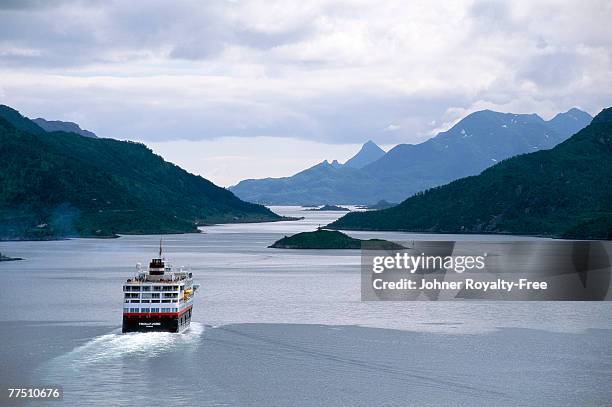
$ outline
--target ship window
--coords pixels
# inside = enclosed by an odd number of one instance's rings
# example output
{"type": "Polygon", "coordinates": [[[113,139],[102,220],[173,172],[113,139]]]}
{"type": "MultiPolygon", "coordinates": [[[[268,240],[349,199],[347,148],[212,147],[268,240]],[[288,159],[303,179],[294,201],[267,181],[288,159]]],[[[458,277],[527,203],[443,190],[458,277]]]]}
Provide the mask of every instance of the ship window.
{"type": "Polygon", "coordinates": [[[162,300],[162,303],[169,303],[173,301],[169,300],[164,300],[166,299],[162,300]]]}
{"type": "Polygon", "coordinates": [[[149,299],[152,298],[152,294],[150,293],[143,293],[142,295],[141,293],[141,298],[145,298],[149,299]]]}
{"type": "Polygon", "coordinates": [[[131,303],[140,303],[140,300],[131,300],[131,303]]]}
{"type": "Polygon", "coordinates": [[[159,308],[151,308],[151,312],[153,313],[157,313],[159,312],[159,308]]]}
{"type": "Polygon", "coordinates": [[[148,303],[151,301],[149,300],[141,300],[142,303],[148,303]]]}
{"type": "Polygon", "coordinates": [[[162,287],[160,286],[153,286],[153,290],[156,291],[161,291],[162,289],[162,287]]]}
{"type": "Polygon", "coordinates": [[[143,308],[142,307],[141,312],[145,313],[149,313],[150,312],[150,308],[143,308]]]}
{"type": "Polygon", "coordinates": [[[142,291],[150,291],[151,287],[149,286],[143,286],[142,289],[142,291]]]}
{"type": "Polygon", "coordinates": [[[130,312],[134,312],[132,313],[138,312],[138,309],[136,308],[130,308],[130,312]]]}
{"type": "Polygon", "coordinates": [[[151,296],[151,298],[160,298],[160,293],[152,293],[151,296]]]}
{"type": "Polygon", "coordinates": [[[160,300],[151,300],[152,303],[160,303],[160,300]]]}

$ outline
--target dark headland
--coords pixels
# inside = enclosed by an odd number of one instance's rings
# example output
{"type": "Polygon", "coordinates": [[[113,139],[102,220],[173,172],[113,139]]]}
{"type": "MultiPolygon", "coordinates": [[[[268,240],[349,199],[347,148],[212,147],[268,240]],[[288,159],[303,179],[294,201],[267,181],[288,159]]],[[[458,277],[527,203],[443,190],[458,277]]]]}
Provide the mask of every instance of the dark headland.
{"type": "Polygon", "coordinates": [[[340,206],[327,204],[319,208],[306,209],[306,211],[339,211],[350,212],[350,209],[340,206]]]}

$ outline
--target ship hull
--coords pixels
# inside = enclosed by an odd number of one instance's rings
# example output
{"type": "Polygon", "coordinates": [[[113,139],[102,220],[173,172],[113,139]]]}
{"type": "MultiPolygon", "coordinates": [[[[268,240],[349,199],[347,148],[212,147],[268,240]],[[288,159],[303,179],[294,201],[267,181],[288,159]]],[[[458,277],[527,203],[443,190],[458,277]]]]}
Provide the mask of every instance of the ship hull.
{"type": "Polygon", "coordinates": [[[140,314],[124,314],[123,318],[122,333],[137,332],[161,332],[180,333],[184,331],[189,327],[191,319],[191,309],[190,309],[180,315],[140,314]]]}

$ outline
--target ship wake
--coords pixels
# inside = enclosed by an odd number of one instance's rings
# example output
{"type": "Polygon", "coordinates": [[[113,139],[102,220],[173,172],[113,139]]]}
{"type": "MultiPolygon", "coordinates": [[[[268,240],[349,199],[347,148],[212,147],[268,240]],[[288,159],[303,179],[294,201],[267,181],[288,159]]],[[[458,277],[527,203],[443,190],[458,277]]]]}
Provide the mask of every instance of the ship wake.
{"type": "Polygon", "coordinates": [[[193,322],[188,330],[181,334],[161,332],[139,333],[132,333],[122,334],[119,329],[112,333],[98,336],[85,344],[74,349],[67,354],[59,357],[71,359],[78,365],[89,364],[108,361],[129,356],[136,356],[142,358],[156,357],[179,347],[194,345],[200,338],[205,328],[201,323],[193,322]]]}
{"type": "Polygon", "coordinates": [[[180,386],[180,383],[171,383],[182,375],[176,374],[178,366],[185,366],[197,351],[205,326],[193,321],[188,330],[181,334],[160,332],[123,334],[118,330],[96,337],[66,353],[51,360],[40,367],[36,373],[41,382],[64,386],[65,399],[85,401],[92,405],[107,399],[109,391],[115,394],[118,405],[128,404],[133,394],[146,394],[150,386],[180,386]],[[133,375],[149,377],[147,380],[135,381],[133,375]]]}

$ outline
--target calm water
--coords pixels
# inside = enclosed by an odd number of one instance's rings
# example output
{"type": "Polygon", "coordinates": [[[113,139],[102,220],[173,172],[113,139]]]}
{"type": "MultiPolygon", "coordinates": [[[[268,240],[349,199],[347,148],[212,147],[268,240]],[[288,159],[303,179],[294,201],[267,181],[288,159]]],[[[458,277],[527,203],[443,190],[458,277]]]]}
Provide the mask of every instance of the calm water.
{"type": "MultiPolygon", "coordinates": [[[[174,265],[190,266],[201,289],[196,297],[192,326],[188,334],[120,334],[122,302],[121,282],[132,275],[138,262],[145,264],[156,252],[158,236],[127,236],[109,240],[81,239],[47,242],[5,242],[0,245],[0,252],[28,260],[0,263],[0,320],[2,324],[2,362],[5,367],[0,376],[3,383],[50,383],[64,386],[67,404],[145,405],[158,398],[180,405],[196,403],[214,405],[354,404],[369,397],[360,382],[370,376],[358,373],[362,367],[347,368],[347,360],[360,362],[361,352],[398,334],[379,335],[366,332],[392,332],[352,328],[351,334],[336,338],[337,332],[350,326],[396,329],[423,340],[472,342],[468,338],[492,338],[488,345],[504,343],[495,335],[502,330],[514,329],[509,337],[521,339],[520,329],[537,330],[557,344],[585,339],[596,357],[588,353],[580,359],[593,357],[593,363],[604,363],[597,380],[610,380],[610,342],[606,330],[612,329],[612,306],[608,303],[460,302],[360,303],[359,251],[309,251],[269,249],[268,245],[285,235],[312,230],[333,220],[341,213],[305,212],[298,207],[275,207],[278,214],[307,217],[303,221],[262,224],[224,225],[203,228],[201,234],[163,236],[165,253],[174,265]],[[311,368],[312,375],[301,379],[314,381],[323,370],[346,369],[353,377],[337,383],[337,387],[323,388],[291,382],[290,377],[304,375],[308,370],[295,371],[300,365],[311,368]],[[301,350],[279,363],[278,348],[300,343],[301,350]],[[296,386],[319,394],[314,398],[296,398],[296,386]],[[316,363],[303,354],[320,354],[316,363]],[[277,337],[281,344],[265,342],[277,337]],[[233,373],[223,380],[230,365],[233,373]],[[345,392],[362,395],[357,400],[345,392]],[[221,344],[228,345],[213,352],[221,344]]],[[[451,385],[437,383],[438,389],[427,402],[454,400],[457,388],[485,380],[476,376],[451,385]]],[[[403,240],[463,238],[456,236],[358,232],[353,236],[403,240]]],[[[447,366],[426,374],[438,377],[451,372],[464,361],[449,357],[447,366]]],[[[478,388],[461,400],[473,405],[475,400],[498,400],[482,394],[486,389],[478,388]]],[[[504,236],[465,236],[471,240],[518,239],[504,236]]],[[[507,396],[510,405],[522,394],[519,390],[507,396]]],[[[406,400],[399,394],[387,402],[403,404],[406,400]]],[[[565,360],[551,367],[562,372],[565,360]]],[[[537,341],[526,351],[535,352],[537,341]]],[[[392,355],[382,352],[376,360],[392,355]]],[[[609,393],[591,399],[598,402],[609,393]]],[[[521,399],[528,403],[541,399],[521,399]]],[[[562,396],[557,402],[569,401],[562,396]]]]}

